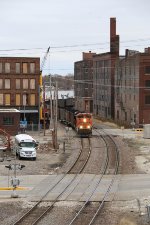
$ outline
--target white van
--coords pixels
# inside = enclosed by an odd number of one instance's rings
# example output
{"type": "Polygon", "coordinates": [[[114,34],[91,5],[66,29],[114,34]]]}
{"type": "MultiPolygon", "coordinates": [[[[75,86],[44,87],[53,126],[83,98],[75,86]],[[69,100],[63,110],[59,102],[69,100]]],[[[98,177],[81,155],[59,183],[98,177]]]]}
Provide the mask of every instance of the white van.
{"type": "Polygon", "coordinates": [[[35,139],[33,139],[30,135],[24,134],[19,134],[15,136],[15,149],[16,155],[17,155],[19,159],[24,158],[30,158],[34,160],[36,160],[36,151],[38,144],[35,139]]]}

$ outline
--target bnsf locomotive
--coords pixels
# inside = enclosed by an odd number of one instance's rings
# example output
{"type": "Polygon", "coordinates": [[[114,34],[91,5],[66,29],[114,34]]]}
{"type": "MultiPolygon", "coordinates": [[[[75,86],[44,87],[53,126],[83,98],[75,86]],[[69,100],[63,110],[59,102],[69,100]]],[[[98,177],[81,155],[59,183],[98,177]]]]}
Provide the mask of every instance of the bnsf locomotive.
{"type": "Polygon", "coordinates": [[[82,136],[87,136],[92,135],[92,115],[89,113],[88,113],[79,112],[75,114],[75,121],[74,119],[75,128],[78,134],[82,136]]]}
{"type": "Polygon", "coordinates": [[[90,136],[92,135],[92,131],[93,121],[91,113],[81,112],[75,109],[65,102],[65,104],[63,108],[62,105],[58,109],[58,116],[60,121],[64,122],[68,125],[73,127],[77,132],[80,136],[90,136]]]}

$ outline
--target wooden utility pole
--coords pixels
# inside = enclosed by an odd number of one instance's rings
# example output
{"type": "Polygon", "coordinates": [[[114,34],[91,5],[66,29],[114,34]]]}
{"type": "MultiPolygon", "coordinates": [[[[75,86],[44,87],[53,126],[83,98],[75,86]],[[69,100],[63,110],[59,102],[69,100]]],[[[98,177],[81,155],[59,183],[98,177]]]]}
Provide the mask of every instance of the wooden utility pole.
{"type": "Polygon", "coordinates": [[[58,100],[58,84],[56,80],[56,95],[55,93],[56,98],[56,102],[54,103],[56,103],[55,110],[56,110],[55,117],[55,147],[56,145],[55,149],[58,149],[57,138],[57,114],[58,100]]]}
{"type": "Polygon", "coordinates": [[[44,125],[43,123],[44,133],[44,137],[45,135],[45,83],[43,86],[43,109],[44,119],[43,121],[44,125]]]}
{"type": "Polygon", "coordinates": [[[59,149],[58,148],[57,139],[57,106],[58,92],[58,88],[57,83],[56,81],[56,86],[54,92],[54,109],[53,122],[54,128],[53,133],[52,137],[53,135],[53,145],[55,150],[59,149]]]}
{"type": "Polygon", "coordinates": [[[50,113],[50,127],[48,128],[52,129],[53,127],[53,114],[52,101],[52,88],[51,79],[51,75],[49,75],[49,79],[50,91],[50,109],[49,107],[50,113]]]}

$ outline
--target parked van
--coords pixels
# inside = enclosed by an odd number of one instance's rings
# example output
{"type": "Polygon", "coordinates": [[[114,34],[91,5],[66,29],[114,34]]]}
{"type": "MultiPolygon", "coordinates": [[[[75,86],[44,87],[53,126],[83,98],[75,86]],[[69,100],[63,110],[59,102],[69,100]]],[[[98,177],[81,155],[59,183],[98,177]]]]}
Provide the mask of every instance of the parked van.
{"type": "Polygon", "coordinates": [[[19,134],[15,136],[15,144],[14,149],[15,147],[16,155],[17,155],[19,159],[24,158],[30,158],[34,160],[36,160],[36,152],[38,144],[35,139],[33,139],[30,135],[24,134],[19,134]]]}

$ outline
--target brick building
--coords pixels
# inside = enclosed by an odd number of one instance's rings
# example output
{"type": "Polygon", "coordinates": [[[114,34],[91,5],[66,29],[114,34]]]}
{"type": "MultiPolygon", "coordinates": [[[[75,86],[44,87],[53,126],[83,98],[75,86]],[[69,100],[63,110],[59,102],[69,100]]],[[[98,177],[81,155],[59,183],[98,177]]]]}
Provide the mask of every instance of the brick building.
{"type": "Polygon", "coordinates": [[[110,18],[110,52],[103,53],[101,54],[97,54],[93,56],[93,65],[94,69],[93,80],[93,100],[94,110],[93,108],[94,115],[98,116],[105,119],[114,119],[115,108],[114,99],[114,84],[115,68],[115,64],[116,60],[119,56],[119,35],[116,35],[116,19],[114,18],[110,18]]]}
{"type": "Polygon", "coordinates": [[[97,54],[95,53],[89,52],[87,53],[83,52],[83,58],[81,61],[75,62],[74,67],[74,84],[75,102],[75,108],[81,111],[89,112],[93,112],[93,56],[97,54]]]}
{"type": "Polygon", "coordinates": [[[137,127],[144,123],[150,123],[150,48],[147,48],[143,53],[131,50],[126,50],[126,53],[124,57],[120,57],[117,61],[116,64],[115,87],[116,85],[115,94],[115,120],[119,123],[128,126],[135,125],[137,127]]]}
{"type": "Polygon", "coordinates": [[[18,134],[18,133],[20,129],[20,111],[15,109],[11,109],[7,108],[9,109],[0,109],[0,129],[4,130],[6,132],[10,135],[14,135],[18,134]]]}
{"type": "Polygon", "coordinates": [[[40,58],[18,57],[0,57],[0,108],[6,109],[9,108],[14,108],[20,110],[21,114],[21,120],[27,119],[28,123],[32,122],[33,123],[38,123],[38,116],[39,94],[38,95],[39,90],[40,66],[40,58]]]}

